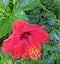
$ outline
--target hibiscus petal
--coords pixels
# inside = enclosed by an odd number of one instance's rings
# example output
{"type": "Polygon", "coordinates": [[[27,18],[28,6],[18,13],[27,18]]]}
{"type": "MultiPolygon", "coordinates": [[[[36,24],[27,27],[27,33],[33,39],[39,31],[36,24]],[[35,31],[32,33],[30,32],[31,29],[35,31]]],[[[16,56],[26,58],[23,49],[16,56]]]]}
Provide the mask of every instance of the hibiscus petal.
{"type": "Polygon", "coordinates": [[[44,29],[45,27],[45,25],[39,26],[41,25],[35,24],[30,24],[30,26],[34,28],[35,30],[35,28],[40,29],[44,29]]]}
{"type": "Polygon", "coordinates": [[[17,21],[13,23],[12,27],[16,33],[17,31],[18,34],[22,34],[26,32],[37,30],[44,29],[45,27],[45,25],[41,26],[34,24],[27,24],[29,23],[24,20],[17,20],[17,21]]]}
{"type": "Polygon", "coordinates": [[[37,30],[35,31],[31,31],[30,34],[41,43],[48,43],[49,41],[49,37],[48,33],[44,30],[37,30]]]}
{"type": "Polygon", "coordinates": [[[25,52],[22,57],[23,58],[28,58],[35,59],[36,60],[40,58],[41,46],[39,42],[35,39],[31,37],[28,41],[28,46],[25,47],[25,52]]]}
{"type": "Polygon", "coordinates": [[[31,24],[28,26],[23,27],[20,31],[20,34],[24,34],[22,33],[33,31],[40,30],[45,28],[45,25],[41,26],[31,24]]]}
{"type": "Polygon", "coordinates": [[[12,28],[16,31],[17,31],[21,30],[24,26],[28,26],[28,22],[27,22],[24,20],[19,20],[15,21],[12,25],[12,28]]]}
{"type": "Polygon", "coordinates": [[[12,55],[13,59],[17,59],[20,58],[24,51],[24,44],[23,40],[20,40],[20,37],[17,35],[16,35],[13,33],[9,38],[3,41],[2,50],[7,53],[11,53],[9,54],[12,55]]]}

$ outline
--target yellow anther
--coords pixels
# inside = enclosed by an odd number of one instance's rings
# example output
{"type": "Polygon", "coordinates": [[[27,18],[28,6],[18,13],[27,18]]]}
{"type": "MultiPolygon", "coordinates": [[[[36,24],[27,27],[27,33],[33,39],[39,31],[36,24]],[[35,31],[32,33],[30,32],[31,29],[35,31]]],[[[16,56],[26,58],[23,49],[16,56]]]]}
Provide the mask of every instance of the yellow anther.
{"type": "Polygon", "coordinates": [[[33,48],[32,46],[29,50],[29,54],[32,59],[37,59],[40,55],[40,51],[35,45],[33,48]]]}

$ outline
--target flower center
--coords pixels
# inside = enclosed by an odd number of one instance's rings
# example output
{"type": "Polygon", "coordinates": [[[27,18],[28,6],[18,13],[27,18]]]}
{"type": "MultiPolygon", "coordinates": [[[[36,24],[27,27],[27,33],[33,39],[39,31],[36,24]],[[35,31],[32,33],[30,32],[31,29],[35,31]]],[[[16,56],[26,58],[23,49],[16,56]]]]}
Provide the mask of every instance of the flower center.
{"type": "Polygon", "coordinates": [[[35,45],[34,47],[32,46],[29,50],[29,54],[32,59],[36,59],[37,60],[40,56],[40,51],[35,45]]]}
{"type": "Polygon", "coordinates": [[[32,35],[28,32],[26,32],[22,34],[21,37],[23,39],[27,39],[32,35]]]}
{"type": "Polygon", "coordinates": [[[27,43],[28,45],[28,41],[31,36],[29,32],[26,32],[21,35],[21,39],[23,39],[26,45],[27,43]]]}

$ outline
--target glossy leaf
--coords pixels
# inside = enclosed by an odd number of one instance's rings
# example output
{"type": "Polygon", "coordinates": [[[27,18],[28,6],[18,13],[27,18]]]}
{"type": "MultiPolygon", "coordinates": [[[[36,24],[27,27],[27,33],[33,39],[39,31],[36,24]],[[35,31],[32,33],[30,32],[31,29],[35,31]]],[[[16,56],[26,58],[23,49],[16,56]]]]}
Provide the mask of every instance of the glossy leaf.
{"type": "Polygon", "coordinates": [[[1,20],[0,23],[0,38],[4,36],[8,33],[10,33],[11,29],[11,24],[6,17],[5,19],[1,20]]]}
{"type": "Polygon", "coordinates": [[[17,8],[13,10],[10,17],[11,20],[14,21],[21,19],[28,20],[27,16],[23,10],[19,8],[17,8]]]}
{"type": "Polygon", "coordinates": [[[24,9],[30,9],[31,8],[32,9],[36,7],[37,5],[38,7],[38,5],[40,1],[41,0],[18,0],[18,2],[16,6],[20,8],[24,8],[22,9],[26,8],[24,9]]]}

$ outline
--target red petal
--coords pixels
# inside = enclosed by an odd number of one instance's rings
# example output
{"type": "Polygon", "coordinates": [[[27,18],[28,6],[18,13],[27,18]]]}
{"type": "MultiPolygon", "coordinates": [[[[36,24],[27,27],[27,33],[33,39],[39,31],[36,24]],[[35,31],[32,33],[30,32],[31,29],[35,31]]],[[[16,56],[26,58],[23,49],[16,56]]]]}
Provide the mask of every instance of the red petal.
{"type": "Polygon", "coordinates": [[[7,53],[11,53],[9,54],[12,55],[13,59],[17,59],[20,58],[24,51],[24,44],[23,40],[20,40],[20,37],[17,35],[16,35],[13,33],[8,39],[4,40],[2,47],[2,50],[7,53]]]}
{"type": "Polygon", "coordinates": [[[49,42],[49,37],[48,33],[44,30],[37,30],[35,31],[31,31],[30,34],[41,43],[45,43],[49,42]]]}
{"type": "Polygon", "coordinates": [[[14,22],[12,26],[15,31],[18,31],[22,29],[23,27],[28,25],[28,23],[24,20],[16,20],[18,21],[14,22]]]}
{"type": "Polygon", "coordinates": [[[39,42],[35,39],[31,37],[28,41],[28,46],[25,47],[25,52],[22,57],[24,58],[28,58],[35,59],[35,60],[39,59],[41,50],[41,46],[39,42]]]}
{"type": "Polygon", "coordinates": [[[41,26],[36,24],[30,24],[31,27],[34,27],[34,29],[36,28],[39,29],[37,28],[41,29],[44,29],[45,27],[45,25],[41,26]]]}
{"type": "Polygon", "coordinates": [[[22,34],[26,32],[34,31],[44,29],[45,26],[43,25],[44,26],[40,26],[31,24],[28,26],[23,27],[20,31],[20,34],[22,34]]]}
{"type": "Polygon", "coordinates": [[[29,24],[24,20],[17,20],[14,24],[13,22],[12,28],[13,26],[14,31],[18,33],[18,34],[22,34],[26,32],[37,30],[44,29],[45,26],[43,26],[45,25],[41,26],[34,24],[29,24]]]}

